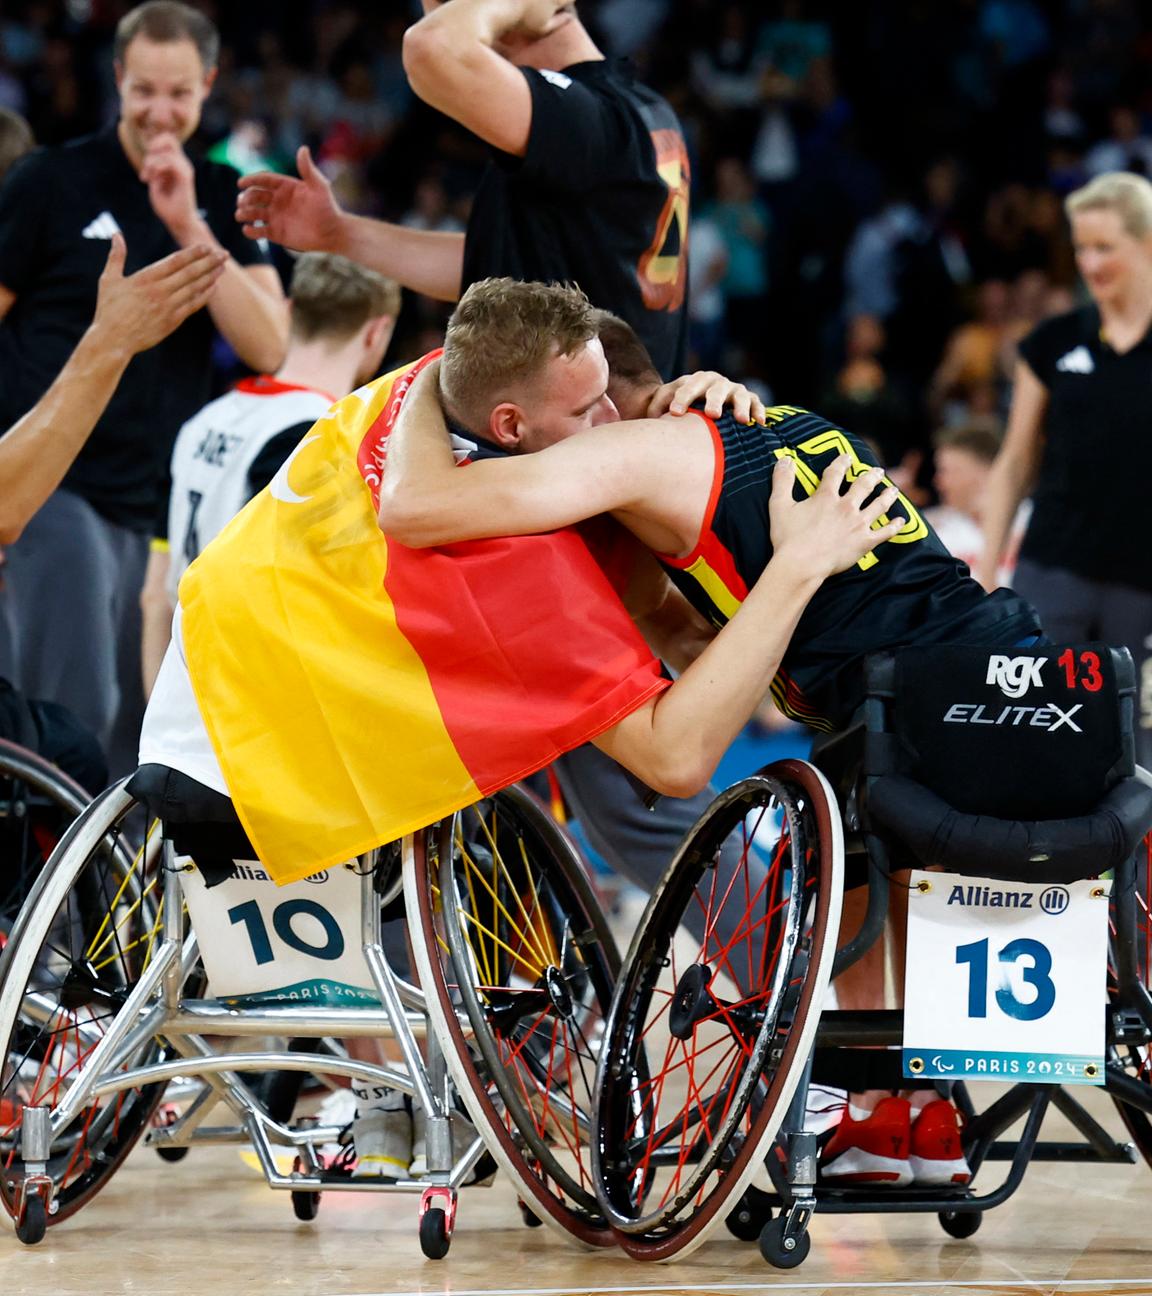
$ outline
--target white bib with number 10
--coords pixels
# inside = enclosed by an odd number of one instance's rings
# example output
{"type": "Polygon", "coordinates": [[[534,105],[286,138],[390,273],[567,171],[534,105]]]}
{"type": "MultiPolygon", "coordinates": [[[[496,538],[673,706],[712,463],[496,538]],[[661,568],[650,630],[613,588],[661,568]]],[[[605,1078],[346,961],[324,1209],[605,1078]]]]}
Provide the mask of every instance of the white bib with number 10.
{"type": "Polygon", "coordinates": [[[918,1078],[1001,1079],[1047,1083],[1103,1083],[1108,901],[1111,883],[1092,879],[1060,884],[1007,882],[914,870],[909,897],[903,1057],[904,1075],[918,1078]]]}
{"type": "Polygon", "coordinates": [[[378,1003],[361,945],[361,876],[344,865],[285,886],[277,886],[258,863],[239,863],[236,876],[209,889],[196,869],[180,873],[180,880],[213,996],[238,1005],[297,1003],[315,1006],[371,1006],[378,1003]]]}

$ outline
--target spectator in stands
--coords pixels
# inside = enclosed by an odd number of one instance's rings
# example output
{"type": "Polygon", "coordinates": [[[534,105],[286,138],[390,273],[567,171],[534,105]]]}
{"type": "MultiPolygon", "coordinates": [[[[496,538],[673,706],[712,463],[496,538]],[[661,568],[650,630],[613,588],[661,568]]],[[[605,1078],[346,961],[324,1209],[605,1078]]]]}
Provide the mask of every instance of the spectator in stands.
{"type": "MultiPolygon", "coordinates": [[[[924,510],[924,515],[950,552],[975,571],[981,567],[984,550],[983,519],[990,472],[1002,440],[998,427],[992,423],[972,423],[968,425],[941,429],[934,438],[935,467],[932,481],[940,502],[924,510]]],[[[998,586],[1011,587],[1020,543],[1030,509],[1024,502],[1018,510],[997,571],[998,586]]]]}
{"type": "Polygon", "coordinates": [[[134,267],[199,243],[228,254],[206,309],[185,321],[170,339],[136,359],[64,478],[8,554],[7,598],[14,635],[13,683],[27,692],[69,705],[110,751],[113,774],[131,767],[143,704],[140,685],[138,600],[171,441],[181,423],[207,397],[214,323],[245,361],[262,370],[274,369],[282,357],[288,322],[278,277],[258,248],[237,235],[231,216],[235,173],[215,164],[192,161],[184,151],[213,82],[218,46],[216,30],[197,10],[166,0],[153,0],[128,12],[116,31],[115,61],[121,113],[113,128],[65,147],[30,155],[9,175],[0,197],[0,424],[11,425],[42,397],[89,326],[108,239],[124,230],[134,267]]]}

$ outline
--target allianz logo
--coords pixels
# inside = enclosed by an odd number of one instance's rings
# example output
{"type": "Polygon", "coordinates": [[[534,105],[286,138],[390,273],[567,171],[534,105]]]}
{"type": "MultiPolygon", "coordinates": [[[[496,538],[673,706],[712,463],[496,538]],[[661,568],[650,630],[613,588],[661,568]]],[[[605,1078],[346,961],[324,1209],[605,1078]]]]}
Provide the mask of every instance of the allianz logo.
{"type": "Polygon", "coordinates": [[[957,884],[952,887],[946,904],[970,907],[1033,909],[1033,893],[995,889],[985,885],[965,885],[957,884]]]}

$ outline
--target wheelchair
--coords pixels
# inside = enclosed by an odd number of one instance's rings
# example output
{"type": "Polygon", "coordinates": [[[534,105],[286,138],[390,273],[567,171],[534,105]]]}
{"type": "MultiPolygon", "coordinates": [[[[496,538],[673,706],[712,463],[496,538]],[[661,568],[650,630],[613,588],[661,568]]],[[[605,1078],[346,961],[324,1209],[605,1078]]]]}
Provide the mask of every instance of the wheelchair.
{"type": "Polygon", "coordinates": [[[343,884],[356,890],[360,930],[345,937],[319,899],[278,903],[269,920],[245,904],[231,909],[235,942],[250,935],[258,963],[276,939],[315,953],[324,979],[334,947],[355,949],[366,973],[355,1003],[300,991],[213,997],[208,944],[201,948],[192,918],[196,893],[232,870],[233,852],[246,838],[229,800],[164,767],[151,766],[108,789],[78,816],[53,851],[16,920],[0,960],[0,1196],[23,1243],[34,1244],[96,1196],[140,1139],[173,1160],[201,1144],[251,1144],[269,1186],[289,1193],[297,1218],[315,1218],[323,1192],[352,1190],[420,1193],[418,1233],[424,1255],[440,1259],[452,1243],[459,1188],[497,1166],[515,1183],[526,1224],[545,1224],[584,1247],[613,1244],[596,1202],[588,1155],[595,1053],[620,959],[570,841],[529,793],[511,787],[448,819],[342,866],[343,884]],[[295,1094],[279,1082],[271,1099],[248,1081],[268,1072],[279,1078],[315,1073],[389,1086],[421,1104],[427,1123],[427,1176],[395,1182],[356,1178],[322,1152],[341,1132],[293,1111],[295,1094]],[[333,1040],[392,1038],[404,1061],[379,1064],[356,1060],[333,1040]],[[125,829],[143,805],[163,812],[139,846],[125,829]],[[156,1119],[173,1081],[184,1081],[191,1100],[156,1119]],[[397,949],[388,920],[407,914],[407,949],[397,949]],[[453,1136],[453,1114],[464,1109],[476,1137],[453,1136]],[[294,1168],[279,1169],[275,1149],[289,1149],[294,1168]],[[257,1051],[243,1041],[267,1036],[276,1046],[257,1051]]]}
{"type": "Polygon", "coordinates": [[[1134,671],[1126,651],[1086,645],[1019,649],[1007,655],[975,647],[911,648],[867,660],[865,712],[859,725],[816,746],[811,761],[778,761],[721,794],[688,834],[635,932],[611,1006],[600,1062],[592,1162],[603,1212],[625,1252],[639,1260],[666,1260],[689,1253],[722,1224],[779,1268],[794,1268],[809,1254],[812,1213],[931,1211],[953,1238],[973,1235],[986,1211],[1013,1195],[1030,1160],[1152,1162],[1152,997],[1149,993],[1152,875],[1152,778],[1135,768],[1133,750],[1134,671]],[[812,1072],[864,1058],[876,1089],[917,1087],[902,1072],[903,1011],[822,1011],[830,980],[869,950],[885,927],[892,871],[933,865],[970,877],[1057,884],[1110,876],[1107,986],[1099,985],[1106,1039],[1102,1080],[1135,1144],[1118,1142],[1060,1083],[1015,1083],[981,1112],[963,1081],[933,1082],[960,1110],[971,1181],[934,1187],[848,1187],[819,1181],[817,1136],[804,1121],[812,1072]],[[859,932],[836,950],[845,867],[868,881],[867,911],[859,932]],[[1082,1138],[1079,1142],[1043,1142],[1038,1135],[1048,1107],[1061,1111],[1082,1138]],[[971,1180],[992,1160],[1011,1163],[1000,1186],[978,1193],[971,1180]],[[740,867],[721,877],[717,860],[736,842],[740,867]],[[1017,1139],[1002,1137],[1024,1117],[1017,1139]]]}

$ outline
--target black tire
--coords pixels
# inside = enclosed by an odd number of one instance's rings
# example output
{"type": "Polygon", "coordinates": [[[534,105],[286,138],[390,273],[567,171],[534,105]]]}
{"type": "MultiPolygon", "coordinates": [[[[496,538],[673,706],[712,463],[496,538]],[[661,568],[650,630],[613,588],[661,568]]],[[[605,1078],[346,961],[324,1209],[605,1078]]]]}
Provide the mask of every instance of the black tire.
{"type": "Polygon", "coordinates": [[[979,1229],[983,1220],[983,1215],[978,1212],[965,1212],[946,1211],[938,1213],[938,1220],[943,1230],[950,1236],[956,1239],[965,1239],[974,1235],[979,1229]]]}
{"type": "Polygon", "coordinates": [[[519,1201],[518,1204],[523,1224],[528,1228],[535,1229],[542,1226],[542,1221],[523,1201],[519,1201]]]}
{"type": "Polygon", "coordinates": [[[306,1222],[314,1220],[319,1214],[321,1193],[299,1190],[295,1190],[290,1193],[294,1215],[298,1220],[306,1222]]]}
{"type": "Polygon", "coordinates": [[[607,1012],[620,961],[612,937],[570,842],[539,803],[525,790],[510,788],[415,837],[405,860],[405,891],[416,967],[454,1082],[473,1122],[533,1213],[551,1227],[588,1246],[611,1246],[614,1240],[599,1211],[592,1179],[588,1147],[599,1028],[607,1012]]]}
{"type": "MultiPolygon", "coordinates": [[[[1115,951],[1116,932],[1131,928],[1131,915],[1125,913],[1124,906],[1135,905],[1135,956],[1136,974],[1144,987],[1152,992],[1152,913],[1149,908],[1152,897],[1152,832],[1137,849],[1136,898],[1113,895],[1111,928],[1113,945],[1109,952],[1109,996],[1116,997],[1118,993],[1115,951]]],[[[1144,1086],[1152,1101],[1152,1039],[1144,1043],[1116,1044],[1111,1047],[1105,1072],[1118,1072],[1144,1086]]],[[[1152,1116],[1142,1108],[1129,1104],[1113,1092],[1112,1097],[1118,1113],[1145,1162],[1152,1168],[1152,1116]]]]}
{"type": "MultiPolygon", "coordinates": [[[[0,1152],[9,1166],[20,1164],[20,1122],[25,1105],[57,1107],[73,1076],[100,1040],[150,959],[161,921],[156,881],[160,839],[155,833],[138,852],[125,835],[125,822],[137,804],[118,784],[99,797],[64,834],[42,871],[0,957],[0,1152]]],[[[104,1186],[150,1123],[165,1090],[161,1083],[94,1097],[52,1141],[47,1167],[54,1184],[53,1226],[72,1215],[104,1186]]],[[[156,1040],[143,1042],[125,1065],[163,1061],[164,1049],[156,1040]]],[[[16,1211],[16,1196],[7,1176],[0,1176],[0,1198],[11,1215],[16,1211]]]]}
{"type": "Polygon", "coordinates": [[[762,1257],[771,1265],[778,1269],[792,1269],[802,1264],[811,1251],[811,1238],[807,1230],[793,1238],[789,1239],[792,1243],[792,1249],[786,1248],[784,1232],[787,1217],[782,1215],[772,1220],[766,1225],[759,1238],[759,1245],[762,1257]]]}
{"type": "Polygon", "coordinates": [[[810,1051],[833,959],[842,890],[843,846],[836,803],[824,776],[805,762],[783,760],[720,794],[689,833],[642,917],[613,998],[598,1074],[599,1100],[593,1162],[602,1207],[623,1248],[636,1259],[663,1260],[695,1248],[738,1201],[770,1149],[810,1051]]]}
{"type": "Polygon", "coordinates": [[[27,1246],[36,1245],[44,1238],[47,1226],[47,1212],[44,1199],[38,1195],[32,1195],[26,1199],[23,1217],[17,1222],[16,1231],[18,1239],[27,1246]]]}
{"type": "Polygon", "coordinates": [[[428,1259],[437,1260],[447,1257],[451,1243],[451,1237],[448,1231],[446,1211],[439,1207],[431,1207],[420,1217],[419,1232],[419,1239],[422,1252],[428,1259]]]}
{"type": "Polygon", "coordinates": [[[749,1186],[742,1195],[736,1206],[726,1217],[725,1224],[730,1234],[741,1241],[752,1243],[758,1241],[766,1224],[772,1220],[773,1214],[769,1196],[753,1186],[749,1186]]]}

